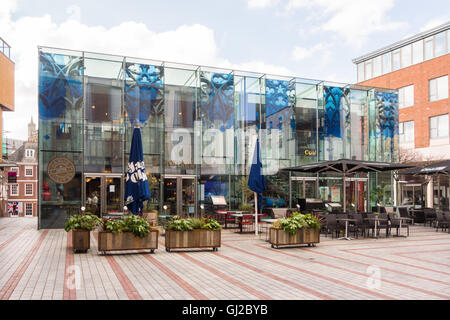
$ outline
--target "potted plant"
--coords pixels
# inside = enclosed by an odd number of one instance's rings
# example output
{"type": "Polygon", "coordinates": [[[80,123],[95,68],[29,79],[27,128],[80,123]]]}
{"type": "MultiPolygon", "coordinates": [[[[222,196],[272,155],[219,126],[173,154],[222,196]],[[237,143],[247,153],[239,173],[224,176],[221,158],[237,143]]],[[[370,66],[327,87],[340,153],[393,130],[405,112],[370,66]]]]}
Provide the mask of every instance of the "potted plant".
{"type": "Polygon", "coordinates": [[[273,224],[269,231],[269,241],[273,248],[283,245],[296,245],[307,244],[310,246],[320,242],[320,232],[321,224],[320,220],[317,216],[310,214],[302,214],[298,212],[294,212],[291,217],[281,218],[273,224]]]}
{"type": "Polygon", "coordinates": [[[65,224],[65,231],[67,232],[72,231],[72,248],[74,252],[86,252],[90,247],[90,232],[96,227],[101,224],[102,220],[98,217],[89,212],[84,213],[72,215],[65,224]]]}
{"type": "Polygon", "coordinates": [[[254,206],[246,204],[242,205],[240,205],[239,208],[239,210],[243,211],[247,211],[254,212],[255,208],[254,210],[254,206]]]}
{"type": "Polygon", "coordinates": [[[159,233],[158,229],[151,227],[147,219],[130,214],[123,217],[123,219],[107,219],[103,220],[103,229],[98,235],[98,251],[104,254],[108,251],[129,250],[133,250],[150,249],[150,253],[154,253],[154,250],[158,248],[158,239],[159,233]]]}
{"type": "Polygon", "coordinates": [[[173,249],[190,248],[206,248],[211,247],[214,251],[218,251],[218,249],[221,245],[221,226],[216,220],[208,218],[197,219],[193,218],[183,219],[177,216],[174,216],[165,227],[165,241],[166,251],[169,252],[173,249]]]}

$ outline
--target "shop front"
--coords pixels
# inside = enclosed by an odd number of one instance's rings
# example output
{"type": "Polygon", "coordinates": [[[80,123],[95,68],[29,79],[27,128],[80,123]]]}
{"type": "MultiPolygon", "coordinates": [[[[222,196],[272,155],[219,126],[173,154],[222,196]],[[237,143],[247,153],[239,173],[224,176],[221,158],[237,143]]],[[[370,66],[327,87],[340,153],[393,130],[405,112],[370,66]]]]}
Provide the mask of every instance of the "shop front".
{"type": "MultiPolygon", "coordinates": [[[[398,162],[398,100],[396,91],[293,77],[287,77],[86,52],[39,47],[39,207],[39,228],[61,228],[69,215],[79,212],[81,206],[101,216],[121,211],[124,205],[124,181],[133,128],[139,126],[142,133],[144,160],[151,196],[144,206],[144,211],[157,211],[161,214],[195,215],[201,212],[200,206],[212,196],[223,196],[229,209],[251,204],[253,196],[246,186],[256,140],[260,137],[263,169],[267,182],[264,206],[287,206],[296,198],[322,198],[343,201],[342,182],[330,176],[293,177],[279,169],[313,162],[343,158],[392,162],[398,162]]],[[[346,182],[346,202],[358,208],[367,207],[361,196],[368,188],[368,177],[355,177],[346,182]]],[[[378,176],[371,176],[370,183],[377,183],[378,176]]]]}

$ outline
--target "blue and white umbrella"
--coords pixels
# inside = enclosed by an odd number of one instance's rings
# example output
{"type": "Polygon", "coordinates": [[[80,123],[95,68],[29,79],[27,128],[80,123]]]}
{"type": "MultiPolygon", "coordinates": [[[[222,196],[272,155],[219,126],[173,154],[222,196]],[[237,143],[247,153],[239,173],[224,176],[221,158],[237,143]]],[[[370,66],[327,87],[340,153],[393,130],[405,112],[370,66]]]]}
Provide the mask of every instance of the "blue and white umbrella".
{"type": "Polygon", "coordinates": [[[258,234],[258,207],[261,208],[262,206],[262,194],[266,189],[266,184],[262,169],[262,164],[260,154],[260,148],[259,139],[258,137],[256,144],[248,182],[249,189],[255,193],[255,234],[258,234]]]}
{"type": "Polygon", "coordinates": [[[143,158],[143,151],[141,134],[140,129],[135,127],[133,133],[132,139],[125,186],[125,202],[129,211],[136,215],[142,215],[143,211],[143,202],[151,196],[147,177],[145,173],[145,168],[143,158]]]}

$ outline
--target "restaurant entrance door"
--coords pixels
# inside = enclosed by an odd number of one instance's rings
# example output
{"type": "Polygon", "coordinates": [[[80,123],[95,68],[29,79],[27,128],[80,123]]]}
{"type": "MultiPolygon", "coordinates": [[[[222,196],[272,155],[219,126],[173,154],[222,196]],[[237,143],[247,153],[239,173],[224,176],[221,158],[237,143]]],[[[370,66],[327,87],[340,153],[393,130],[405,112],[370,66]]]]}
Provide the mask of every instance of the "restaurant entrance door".
{"type": "Polygon", "coordinates": [[[197,216],[197,177],[193,175],[166,175],[164,178],[164,188],[163,205],[164,213],[168,215],[176,215],[184,217],[193,216],[197,216]]]}
{"type": "Polygon", "coordinates": [[[368,178],[346,178],[346,200],[347,202],[346,207],[348,211],[364,212],[368,212],[367,189],[367,184],[368,178]]]}
{"type": "Polygon", "coordinates": [[[109,174],[100,173],[96,174],[85,174],[84,181],[85,181],[83,202],[87,212],[93,213],[100,217],[102,217],[107,214],[121,212],[124,205],[123,193],[122,191],[124,187],[124,180],[121,174],[109,174]]]}

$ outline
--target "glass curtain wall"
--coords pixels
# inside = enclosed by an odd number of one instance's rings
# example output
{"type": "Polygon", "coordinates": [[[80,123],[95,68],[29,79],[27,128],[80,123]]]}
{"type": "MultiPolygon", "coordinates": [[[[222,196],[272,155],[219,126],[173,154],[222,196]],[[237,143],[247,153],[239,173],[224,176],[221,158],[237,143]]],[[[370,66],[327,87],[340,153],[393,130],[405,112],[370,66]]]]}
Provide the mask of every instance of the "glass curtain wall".
{"type": "MultiPolygon", "coordinates": [[[[267,191],[264,195],[264,207],[288,206],[290,178],[288,173],[279,173],[280,168],[313,162],[346,158],[383,161],[398,161],[398,99],[395,91],[370,88],[296,78],[212,68],[117,56],[39,48],[39,134],[40,228],[62,227],[68,215],[78,211],[83,200],[87,199],[87,179],[94,181],[101,176],[93,189],[109,188],[106,197],[123,197],[124,190],[118,191],[107,183],[112,179],[123,179],[128,159],[132,134],[135,127],[140,127],[143,141],[144,161],[151,191],[151,197],[144,206],[144,211],[175,212],[182,206],[188,206],[188,212],[198,212],[200,204],[212,195],[224,196],[228,207],[234,209],[242,205],[253,205],[253,193],[246,187],[256,141],[259,135],[267,191]],[[173,208],[163,208],[171,201],[173,208]]],[[[298,194],[307,197],[321,197],[328,200],[342,198],[342,179],[332,176],[328,181],[324,175],[317,185],[314,180],[299,181],[298,194]]],[[[375,194],[377,185],[389,183],[389,178],[373,174],[371,178],[370,191],[375,194]]],[[[387,188],[382,197],[371,197],[372,205],[379,200],[390,202],[387,188]]]]}
{"type": "Polygon", "coordinates": [[[161,62],[154,61],[125,58],[122,65],[124,77],[123,96],[124,94],[124,125],[125,129],[124,148],[124,156],[123,160],[125,170],[127,166],[134,127],[140,128],[142,139],[144,162],[151,195],[149,199],[144,202],[144,212],[149,212],[157,210],[161,207],[161,174],[163,171],[164,124],[165,98],[164,91],[165,77],[164,68],[161,62]]]}
{"type": "Polygon", "coordinates": [[[39,217],[38,228],[60,228],[71,214],[77,213],[81,205],[82,194],[81,189],[81,184],[83,168],[83,145],[84,69],[84,63],[83,54],[78,52],[55,50],[39,51],[39,196],[39,217]]]}

